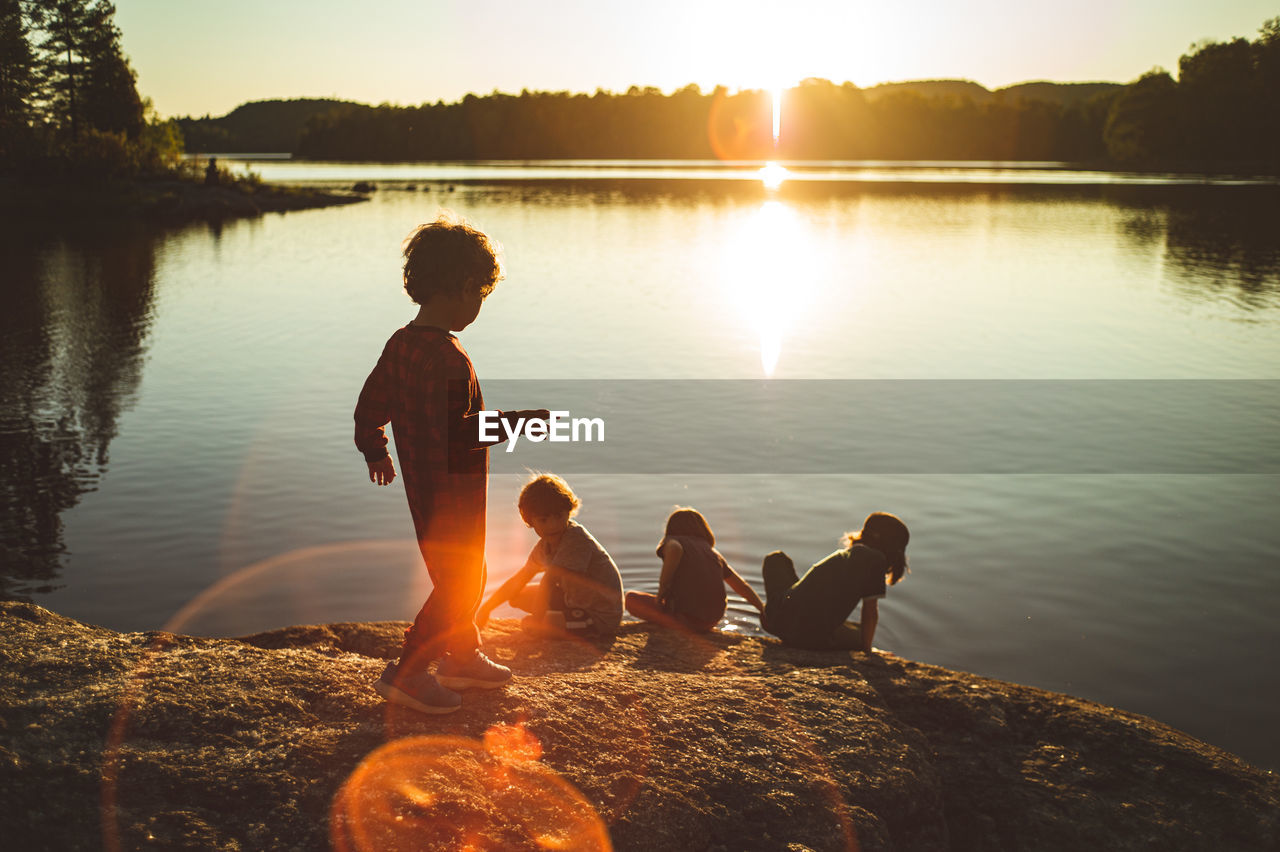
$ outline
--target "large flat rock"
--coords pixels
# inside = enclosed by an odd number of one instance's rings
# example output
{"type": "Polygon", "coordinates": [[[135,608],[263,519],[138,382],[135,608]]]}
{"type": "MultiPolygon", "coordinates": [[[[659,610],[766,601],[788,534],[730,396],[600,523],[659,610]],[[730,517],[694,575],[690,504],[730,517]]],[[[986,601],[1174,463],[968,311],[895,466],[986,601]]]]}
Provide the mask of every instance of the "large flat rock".
{"type": "Polygon", "coordinates": [[[1071,697],[879,655],[794,651],[767,639],[716,634],[698,637],[629,624],[612,644],[531,639],[501,621],[486,636],[489,655],[511,666],[519,678],[503,690],[467,693],[461,712],[433,718],[385,705],[369,686],[398,648],[404,624],[344,624],[290,628],[239,640],[120,633],[81,624],[28,603],[0,603],[0,802],[0,838],[11,849],[385,849],[408,838],[415,848],[583,848],[604,839],[620,850],[1025,850],[1280,849],[1280,781],[1231,755],[1153,720],[1071,697]]]}

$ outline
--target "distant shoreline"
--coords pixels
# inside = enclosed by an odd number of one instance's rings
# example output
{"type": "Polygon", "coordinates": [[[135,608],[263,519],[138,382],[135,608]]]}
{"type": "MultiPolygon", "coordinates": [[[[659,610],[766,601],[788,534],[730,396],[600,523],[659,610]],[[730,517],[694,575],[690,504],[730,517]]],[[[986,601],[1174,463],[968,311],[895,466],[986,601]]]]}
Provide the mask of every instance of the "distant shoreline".
{"type": "Polygon", "coordinates": [[[218,221],[259,216],[265,213],[312,209],[356,203],[367,200],[366,196],[323,189],[239,182],[210,186],[201,182],[171,178],[158,179],[76,180],[68,178],[19,177],[0,177],[0,215],[7,219],[94,220],[108,218],[124,218],[175,224],[197,221],[218,221]]]}
{"type": "MultiPolygon", "coordinates": [[[[823,170],[897,169],[908,172],[936,169],[953,169],[961,172],[997,169],[1011,171],[1086,172],[1110,175],[1165,176],[1186,179],[1245,181],[1268,183],[1280,180],[1280,173],[1265,163],[1179,161],[1138,166],[1128,166],[1102,160],[1086,161],[1004,160],[860,159],[836,160],[811,158],[770,160],[762,159],[726,161],[713,158],[679,157],[606,157],[598,158],[556,157],[445,159],[381,159],[373,157],[306,157],[283,152],[224,152],[196,155],[216,157],[220,160],[269,166],[286,164],[303,167],[308,165],[433,166],[523,168],[582,168],[585,172],[606,167],[641,170],[662,167],[675,170],[718,169],[748,169],[775,163],[795,171],[787,180],[823,170]]],[[[404,177],[404,181],[421,181],[427,178],[404,177]]],[[[378,180],[374,177],[355,179],[378,180]]]]}

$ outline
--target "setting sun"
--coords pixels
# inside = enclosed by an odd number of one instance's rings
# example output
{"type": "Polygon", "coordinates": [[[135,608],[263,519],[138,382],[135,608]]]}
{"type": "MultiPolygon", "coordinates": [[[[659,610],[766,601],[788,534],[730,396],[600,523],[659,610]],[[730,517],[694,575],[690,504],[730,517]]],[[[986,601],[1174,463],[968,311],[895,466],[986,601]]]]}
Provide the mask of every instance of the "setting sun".
{"type": "Polygon", "coordinates": [[[774,161],[769,161],[760,170],[761,181],[766,189],[771,191],[779,189],[788,176],[788,170],[774,161]]]}

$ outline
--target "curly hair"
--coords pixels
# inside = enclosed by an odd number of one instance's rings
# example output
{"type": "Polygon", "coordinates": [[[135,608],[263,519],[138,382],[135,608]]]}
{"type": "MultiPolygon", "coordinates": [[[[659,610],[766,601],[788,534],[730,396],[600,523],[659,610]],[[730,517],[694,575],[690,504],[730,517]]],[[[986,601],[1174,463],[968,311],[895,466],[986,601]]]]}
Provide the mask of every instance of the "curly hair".
{"type": "Polygon", "coordinates": [[[883,554],[888,562],[889,569],[887,573],[891,585],[900,581],[909,568],[905,550],[910,538],[908,527],[896,516],[885,512],[874,512],[866,518],[860,531],[845,533],[841,544],[846,548],[850,548],[857,544],[863,544],[878,550],[883,554]]]}
{"type": "Polygon", "coordinates": [[[499,246],[484,233],[445,211],[433,222],[417,226],[406,239],[403,250],[404,261],[403,272],[405,290],[415,304],[422,304],[436,294],[448,295],[466,291],[478,286],[481,294],[487,296],[503,276],[499,246]]]}
{"type": "Polygon", "coordinates": [[[533,476],[521,490],[518,500],[518,508],[522,517],[536,517],[549,515],[568,510],[570,516],[575,514],[582,503],[564,479],[554,474],[542,473],[533,476]]]}

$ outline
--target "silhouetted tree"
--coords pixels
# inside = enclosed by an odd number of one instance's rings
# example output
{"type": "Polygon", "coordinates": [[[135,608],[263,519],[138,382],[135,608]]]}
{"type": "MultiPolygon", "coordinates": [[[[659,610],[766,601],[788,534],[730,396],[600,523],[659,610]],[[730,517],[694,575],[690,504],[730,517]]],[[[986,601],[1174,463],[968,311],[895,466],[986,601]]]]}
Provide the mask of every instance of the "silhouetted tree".
{"type": "Polygon", "coordinates": [[[1180,106],[1177,85],[1167,71],[1153,70],[1125,89],[1114,101],[1105,129],[1105,141],[1110,157],[1122,164],[1137,164],[1166,161],[1174,155],[1178,138],[1180,106]]]}
{"type": "Polygon", "coordinates": [[[35,56],[28,39],[28,23],[20,0],[0,0],[0,163],[10,163],[29,143],[38,83],[38,74],[35,56]]]}
{"type": "Polygon", "coordinates": [[[1280,17],[1264,23],[1255,42],[1237,38],[1225,43],[1205,42],[1195,45],[1180,58],[1178,82],[1165,73],[1150,73],[1126,88],[1113,104],[1106,128],[1106,144],[1111,157],[1125,164],[1244,170],[1280,170],[1280,17]]]}
{"type": "Polygon", "coordinates": [[[1258,88],[1259,92],[1256,108],[1261,115],[1259,144],[1270,153],[1270,166],[1280,171],[1280,16],[1267,20],[1260,29],[1260,35],[1254,45],[1258,88]]]}
{"type": "Polygon", "coordinates": [[[1178,86],[1182,111],[1186,119],[1177,151],[1181,156],[1198,160],[1220,161],[1250,159],[1256,152],[1258,114],[1255,109],[1259,96],[1255,71],[1253,45],[1240,37],[1226,43],[1204,43],[1180,58],[1178,86]]]}
{"type": "Polygon", "coordinates": [[[110,132],[122,132],[132,138],[137,136],[143,125],[141,100],[137,94],[134,74],[123,54],[120,44],[120,33],[114,22],[115,6],[106,0],[45,0],[31,6],[33,21],[43,36],[36,46],[48,80],[48,107],[52,121],[66,130],[73,142],[79,140],[83,125],[110,132]]]}
{"type": "Polygon", "coordinates": [[[106,1],[91,5],[88,35],[85,45],[84,114],[88,124],[101,131],[124,133],[130,139],[137,138],[143,127],[143,103],[136,89],[136,76],[123,52],[120,41],[121,33],[114,23],[114,6],[106,1]]]}

